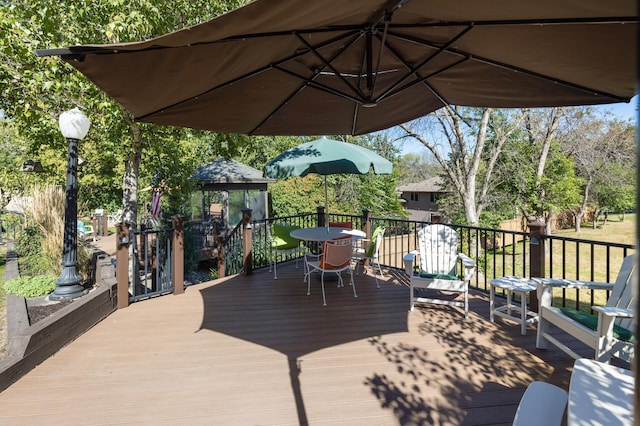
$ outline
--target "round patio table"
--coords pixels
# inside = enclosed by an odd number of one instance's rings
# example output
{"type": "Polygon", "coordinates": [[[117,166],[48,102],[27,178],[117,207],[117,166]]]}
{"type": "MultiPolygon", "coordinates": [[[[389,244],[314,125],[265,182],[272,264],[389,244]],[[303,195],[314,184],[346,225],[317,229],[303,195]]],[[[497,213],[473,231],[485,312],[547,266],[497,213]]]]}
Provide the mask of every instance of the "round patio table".
{"type": "Polygon", "coordinates": [[[354,239],[362,239],[367,235],[363,231],[355,229],[332,227],[316,227],[314,228],[302,228],[294,230],[290,232],[291,237],[306,241],[314,241],[318,242],[351,236],[354,239]]]}

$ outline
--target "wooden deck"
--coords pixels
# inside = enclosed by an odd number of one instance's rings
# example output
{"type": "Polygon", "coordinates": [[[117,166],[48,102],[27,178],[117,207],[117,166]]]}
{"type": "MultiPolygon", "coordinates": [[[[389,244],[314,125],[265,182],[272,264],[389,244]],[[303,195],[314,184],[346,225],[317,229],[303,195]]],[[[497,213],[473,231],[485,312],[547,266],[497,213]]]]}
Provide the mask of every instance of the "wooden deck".
{"type": "Polygon", "coordinates": [[[278,281],[267,270],[188,287],[183,295],[162,297],[140,302],[117,311],[0,394],[0,425],[95,425],[99,424],[176,425],[450,425],[511,424],[518,402],[529,382],[541,379],[567,388],[573,360],[557,350],[541,351],[535,350],[535,328],[530,326],[528,336],[520,336],[518,326],[499,320],[494,324],[488,322],[488,295],[472,293],[470,318],[466,320],[457,308],[430,306],[408,313],[408,288],[401,275],[387,276],[378,290],[371,275],[356,275],[358,298],[353,298],[350,287],[336,288],[334,282],[327,285],[327,307],[322,306],[319,282],[314,282],[311,296],[307,296],[301,270],[290,263],[278,267],[278,281]]]}

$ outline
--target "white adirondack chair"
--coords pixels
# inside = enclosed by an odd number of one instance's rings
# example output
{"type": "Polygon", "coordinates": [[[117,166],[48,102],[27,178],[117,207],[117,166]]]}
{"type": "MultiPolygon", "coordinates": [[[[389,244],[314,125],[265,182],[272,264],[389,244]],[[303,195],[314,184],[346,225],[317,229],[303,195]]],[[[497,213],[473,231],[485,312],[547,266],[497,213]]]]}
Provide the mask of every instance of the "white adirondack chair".
{"type": "Polygon", "coordinates": [[[418,232],[418,251],[413,251],[404,256],[405,269],[410,278],[410,309],[413,310],[416,303],[444,304],[463,307],[465,316],[468,317],[468,291],[469,283],[474,274],[476,265],[474,261],[463,253],[458,253],[458,234],[451,228],[440,223],[426,226],[418,232]],[[459,293],[463,295],[463,301],[442,299],[434,297],[421,297],[414,293],[422,289],[459,293]],[[462,262],[464,269],[463,276],[459,277],[456,273],[458,259],[462,262]],[[415,270],[415,257],[419,255],[419,271],[415,270]]]}
{"type": "Polygon", "coordinates": [[[632,336],[634,309],[633,285],[637,285],[634,278],[635,255],[630,255],[624,259],[615,284],[573,280],[538,278],[533,278],[538,284],[539,314],[536,347],[545,350],[550,342],[571,356],[577,359],[582,357],[550,333],[551,323],[595,350],[594,359],[603,362],[609,362],[612,356],[630,362],[634,353],[634,340],[632,336]],[[611,290],[606,306],[593,306],[592,308],[597,314],[597,321],[583,313],[552,306],[553,292],[554,287],[585,289],[598,289],[611,290]]]}
{"type": "Polygon", "coordinates": [[[560,426],[567,406],[568,398],[567,392],[563,389],[549,383],[538,381],[533,381],[527,388],[518,406],[515,417],[513,422],[513,426],[560,426]]]}

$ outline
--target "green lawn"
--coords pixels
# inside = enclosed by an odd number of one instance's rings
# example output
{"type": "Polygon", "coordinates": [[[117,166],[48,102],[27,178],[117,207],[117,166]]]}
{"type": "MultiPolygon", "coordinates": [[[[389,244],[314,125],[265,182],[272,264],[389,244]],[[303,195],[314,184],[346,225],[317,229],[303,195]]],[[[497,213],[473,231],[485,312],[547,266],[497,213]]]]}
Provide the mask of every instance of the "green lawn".
{"type": "MultiPolygon", "coordinates": [[[[553,253],[553,265],[548,259],[546,267],[546,276],[558,278],[563,276],[569,279],[589,280],[604,282],[614,282],[623,259],[623,249],[615,248],[609,249],[597,245],[581,244],[570,242],[564,243],[560,240],[553,240],[551,248],[548,243],[547,249],[553,253]],[[609,258],[609,276],[605,267],[609,258]]],[[[619,215],[610,215],[607,224],[603,227],[601,223],[595,229],[590,222],[583,225],[579,234],[573,228],[554,232],[552,236],[594,241],[624,244],[635,244],[636,237],[635,222],[636,218],[634,214],[628,214],[624,219],[619,215]]],[[[510,246],[504,248],[506,263],[505,269],[501,264],[492,265],[493,258],[489,257],[485,266],[485,271],[489,277],[506,275],[529,276],[528,267],[523,275],[523,243],[518,243],[514,249],[510,246]]],[[[577,295],[575,289],[565,293],[569,306],[575,306],[576,294],[578,298],[580,309],[588,311],[591,305],[605,305],[607,296],[605,291],[593,291],[593,299],[590,291],[582,291],[577,295]]],[[[556,299],[562,297],[562,290],[558,289],[554,293],[556,299]]],[[[501,262],[503,254],[501,250],[497,250],[496,255],[501,262]]]]}

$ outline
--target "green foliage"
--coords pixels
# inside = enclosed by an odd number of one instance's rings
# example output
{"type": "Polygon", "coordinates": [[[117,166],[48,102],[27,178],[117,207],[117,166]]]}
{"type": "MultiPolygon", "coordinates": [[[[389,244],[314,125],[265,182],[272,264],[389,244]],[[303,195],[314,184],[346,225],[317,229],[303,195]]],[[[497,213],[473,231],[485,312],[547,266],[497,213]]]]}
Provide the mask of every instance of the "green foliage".
{"type": "Polygon", "coordinates": [[[398,174],[398,181],[401,186],[410,183],[414,183],[422,181],[438,175],[442,172],[442,169],[435,160],[431,159],[424,155],[420,155],[414,152],[410,152],[403,155],[394,166],[394,170],[396,170],[398,174]]]}
{"type": "Polygon", "coordinates": [[[43,296],[51,293],[56,287],[55,283],[56,277],[51,275],[38,275],[34,276],[24,276],[10,280],[4,284],[5,293],[15,294],[27,298],[43,296]]]}
{"type": "Polygon", "coordinates": [[[558,154],[546,162],[547,164],[541,181],[542,195],[538,198],[529,200],[537,212],[552,211],[557,211],[574,207],[580,202],[580,190],[582,183],[582,179],[577,176],[575,170],[573,161],[565,155],[558,154]]]}
{"type": "Polygon", "coordinates": [[[20,235],[15,243],[14,249],[20,257],[26,257],[39,255],[41,251],[41,245],[42,233],[39,227],[32,225],[26,227],[20,235]]]}
{"type": "Polygon", "coordinates": [[[42,255],[42,245],[43,235],[41,229],[36,226],[29,226],[20,234],[14,248],[19,257],[18,260],[21,274],[26,275],[36,275],[46,273],[49,269],[49,263],[47,258],[42,255]]]}
{"type": "Polygon", "coordinates": [[[213,267],[209,269],[210,279],[213,280],[218,279],[218,271],[217,267],[213,267]]]}
{"type": "Polygon", "coordinates": [[[184,270],[185,274],[193,273],[198,270],[199,262],[199,252],[196,239],[195,231],[191,225],[188,222],[185,227],[184,234],[184,270]]]}
{"type": "Polygon", "coordinates": [[[511,216],[495,212],[483,211],[480,216],[478,226],[486,228],[499,229],[500,222],[509,219],[513,217],[511,214],[511,216]]]}
{"type": "MultiPolygon", "coordinates": [[[[57,57],[36,57],[35,50],[87,43],[110,43],[143,40],[202,22],[245,3],[237,0],[201,2],[178,0],[172,2],[107,0],[95,2],[79,2],[75,0],[21,2],[7,5],[0,14],[0,56],[0,108],[5,116],[4,122],[11,121],[24,144],[21,150],[0,150],[7,155],[17,153],[16,158],[0,159],[0,188],[20,189],[21,180],[36,179],[43,183],[56,183],[64,187],[67,147],[57,127],[57,116],[65,110],[78,105],[93,122],[89,134],[79,145],[79,156],[87,161],[79,170],[79,212],[87,214],[97,208],[115,211],[123,207],[125,182],[135,195],[125,200],[134,212],[138,177],[144,189],[157,173],[167,180],[174,192],[162,200],[173,211],[172,203],[178,206],[181,192],[196,164],[212,156],[229,155],[241,141],[230,136],[184,129],[134,123],[130,114],[72,67],[57,57]],[[46,173],[5,181],[1,167],[13,170],[26,158],[41,161],[46,173]],[[142,163],[139,176],[136,167],[129,180],[123,180],[126,165],[142,163]],[[193,147],[212,147],[209,157],[202,155],[204,150],[193,147]]],[[[141,202],[147,201],[143,192],[141,202]]]]}
{"type": "MultiPolygon", "coordinates": [[[[272,211],[269,216],[287,216],[294,215],[298,213],[313,212],[318,205],[324,205],[324,188],[323,179],[316,175],[310,175],[301,178],[297,177],[282,179],[269,185],[269,191],[271,199],[270,203],[272,211]]],[[[329,198],[329,205],[331,205],[333,199],[330,193],[329,198]]],[[[329,179],[327,185],[330,186],[329,179]]]]}

